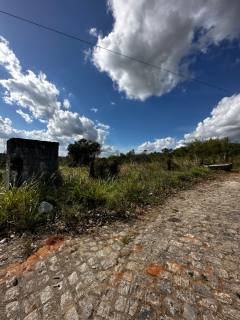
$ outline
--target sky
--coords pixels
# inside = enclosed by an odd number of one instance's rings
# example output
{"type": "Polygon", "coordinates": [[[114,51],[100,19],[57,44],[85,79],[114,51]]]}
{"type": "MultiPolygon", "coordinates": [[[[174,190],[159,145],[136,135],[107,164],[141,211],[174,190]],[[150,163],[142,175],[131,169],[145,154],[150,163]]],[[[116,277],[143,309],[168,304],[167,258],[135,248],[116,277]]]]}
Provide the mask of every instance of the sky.
{"type": "Polygon", "coordinates": [[[145,150],[149,152],[160,151],[164,148],[175,148],[196,139],[222,138],[227,136],[232,141],[240,141],[240,4],[239,0],[127,0],[93,0],[89,1],[65,0],[60,1],[0,0],[0,9],[91,42],[93,46],[39,28],[0,13],[0,152],[4,151],[6,140],[12,137],[59,141],[61,154],[65,154],[69,143],[85,138],[97,141],[102,145],[103,154],[126,152],[133,149],[140,153],[145,150]],[[99,47],[118,52],[121,56],[99,48],[99,47]],[[146,63],[139,63],[138,59],[146,63]]]}

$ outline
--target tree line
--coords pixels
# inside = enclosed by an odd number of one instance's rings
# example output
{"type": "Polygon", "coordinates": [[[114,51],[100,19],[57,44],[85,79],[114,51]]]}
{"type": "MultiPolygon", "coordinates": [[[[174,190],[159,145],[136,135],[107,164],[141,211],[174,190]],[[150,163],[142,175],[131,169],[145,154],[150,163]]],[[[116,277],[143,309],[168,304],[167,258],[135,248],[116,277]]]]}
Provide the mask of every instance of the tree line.
{"type": "MultiPolygon", "coordinates": [[[[94,176],[98,170],[106,171],[108,175],[113,171],[114,173],[118,172],[118,166],[124,163],[139,163],[161,161],[164,163],[167,170],[174,170],[177,165],[173,160],[184,159],[194,161],[196,165],[212,164],[222,162],[232,162],[234,158],[240,156],[240,143],[231,143],[227,137],[222,139],[211,139],[203,141],[196,140],[176,149],[163,149],[162,152],[158,152],[148,153],[147,150],[141,153],[136,153],[132,150],[125,154],[121,153],[120,155],[113,155],[107,158],[98,158],[101,152],[101,147],[99,143],[90,141],[85,139],[82,139],[68,146],[68,155],[64,162],[71,166],[77,166],[88,165],[90,168],[90,175],[94,176]]],[[[98,176],[102,174],[97,173],[98,176]]]]}
{"type": "MultiPolygon", "coordinates": [[[[139,163],[159,161],[165,161],[166,165],[166,168],[171,170],[171,166],[173,166],[174,159],[184,158],[195,162],[199,165],[208,164],[212,164],[218,162],[232,162],[233,159],[240,156],[240,143],[231,143],[228,138],[222,139],[211,139],[203,141],[197,140],[176,149],[163,149],[162,152],[156,152],[148,153],[147,150],[141,153],[135,153],[134,149],[125,154],[123,153],[116,155],[109,156],[107,159],[103,158],[99,158],[101,151],[101,145],[97,142],[91,141],[86,139],[82,139],[73,143],[68,146],[68,152],[66,157],[59,157],[60,163],[62,165],[66,165],[74,167],[79,166],[89,166],[93,176],[94,174],[94,163],[98,162],[99,164],[112,167],[113,171],[117,171],[116,164],[120,165],[124,163],[139,163]]],[[[6,154],[0,154],[0,167],[4,169],[6,160],[6,154]]]]}

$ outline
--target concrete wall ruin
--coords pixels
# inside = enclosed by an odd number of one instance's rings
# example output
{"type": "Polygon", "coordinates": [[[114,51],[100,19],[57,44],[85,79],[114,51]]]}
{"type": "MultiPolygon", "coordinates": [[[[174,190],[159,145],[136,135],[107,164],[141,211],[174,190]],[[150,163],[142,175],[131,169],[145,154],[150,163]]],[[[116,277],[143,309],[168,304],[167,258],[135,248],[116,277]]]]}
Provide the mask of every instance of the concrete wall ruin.
{"type": "Polygon", "coordinates": [[[56,142],[52,142],[33,140],[24,139],[18,138],[12,138],[7,141],[7,160],[6,164],[7,172],[7,181],[8,185],[21,185],[23,182],[28,181],[33,178],[49,177],[53,174],[57,172],[58,168],[58,152],[59,144],[56,142]]]}

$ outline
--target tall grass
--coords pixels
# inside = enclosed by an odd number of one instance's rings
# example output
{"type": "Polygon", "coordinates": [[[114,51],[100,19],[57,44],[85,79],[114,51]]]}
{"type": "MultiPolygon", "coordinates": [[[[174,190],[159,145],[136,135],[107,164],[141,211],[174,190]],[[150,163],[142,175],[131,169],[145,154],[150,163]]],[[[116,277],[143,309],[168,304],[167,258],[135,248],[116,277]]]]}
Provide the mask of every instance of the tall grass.
{"type": "Polygon", "coordinates": [[[38,183],[34,182],[22,186],[18,188],[13,187],[8,190],[2,185],[0,196],[0,228],[20,230],[32,230],[52,219],[55,217],[67,225],[75,226],[82,223],[91,216],[91,220],[100,215],[104,215],[127,216],[135,212],[136,207],[151,204],[155,205],[161,203],[174,190],[183,188],[209,176],[210,172],[206,168],[193,167],[191,163],[187,162],[178,164],[178,171],[166,171],[162,168],[162,164],[157,162],[141,164],[126,164],[122,165],[118,178],[111,178],[106,180],[89,178],[87,168],[68,168],[64,167],[60,170],[63,178],[63,182],[61,186],[57,188],[42,188],[38,183]],[[54,204],[55,210],[51,217],[40,214],[38,210],[41,200],[46,200],[54,204]]]}
{"type": "Polygon", "coordinates": [[[233,167],[235,170],[240,170],[240,157],[234,157],[234,159],[232,159],[233,167]]]}
{"type": "Polygon", "coordinates": [[[197,181],[207,177],[211,174],[208,169],[194,167],[177,171],[170,172],[162,169],[161,164],[157,163],[150,163],[146,164],[128,164],[122,166],[120,174],[118,178],[105,180],[89,178],[84,169],[72,169],[69,171],[63,168],[64,182],[62,188],[63,196],[65,203],[65,213],[66,211],[68,220],[72,213],[75,221],[79,218],[80,220],[90,212],[96,210],[105,213],[113,213],[121,215],[125,215],[134,212],[136,207],[151,204],[160,204],[173,190],[184,188],[191,185],[197,181]]]}
{"type": "Polygon", "coordinates": [[[13,187],[7,189],[2,186],[0,192],[0,227],[8,227],[19,230],[25,230],[27,229],[31,230],[37,226],[41,222],[42,218],[38,212],[39,200],[40,200],[39,196],[40,194],[38,185],[35,183],[30,183],[19,187],[21,188],[13,187]]]}

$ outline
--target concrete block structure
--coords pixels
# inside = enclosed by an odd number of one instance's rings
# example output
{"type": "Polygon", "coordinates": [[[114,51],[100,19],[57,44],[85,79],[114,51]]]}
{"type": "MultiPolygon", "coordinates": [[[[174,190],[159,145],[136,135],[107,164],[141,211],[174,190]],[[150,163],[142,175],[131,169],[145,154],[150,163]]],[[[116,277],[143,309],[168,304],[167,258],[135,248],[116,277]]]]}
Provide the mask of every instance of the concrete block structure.
{"type": "Polygon", "coordinates": [[[53,174],[57,172],[58,168],[58,152],[59,144],[55,142],[32,140],[17,138],[12,138],[7,141],[7,159],[6,163],[7,175],[7,181],[8,185],[14,185],[18,186],[25,182],[30,180],[33,178],[44,178],[49,177],[53,174]]]}

